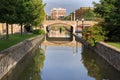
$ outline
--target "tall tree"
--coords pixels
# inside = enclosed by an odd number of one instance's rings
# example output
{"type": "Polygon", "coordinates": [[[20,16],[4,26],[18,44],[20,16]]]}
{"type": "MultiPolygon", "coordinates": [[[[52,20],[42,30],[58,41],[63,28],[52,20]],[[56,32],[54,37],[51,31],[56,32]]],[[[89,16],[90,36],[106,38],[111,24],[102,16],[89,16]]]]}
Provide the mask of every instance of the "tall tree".
{"type": "Polygon", "coordinates": [[[92,3],[95,5],[95,10],[94,11],[99,14],[102,16],[100,17],[103,17],[107,22],[107,18],[108,19],[110,14],[113,12],[114,12],[115,8],[114,4],[116,0],[100,0],[100,3],[94,3],[96,2],[92,3]]]}
{"type": "Polygon", "coordinates": [[[99,14],[103,17],[104,21],[104,23],[100,24],[106,29],[104,30],[108,31],[108,34],[107,35],[109,40],[112,41],[120,41],[120,36],[119,38],[120,34],[120,4],[119,6],[120,2],[117,0],[101,0],[100,3],[94,3],[96,8],[95,7],[95,12],[99,14]]]}
{"type": "Polygon", "coordinates": [[[8,24],[10,24],[14,21],[12,20],[15,20],[15,10],[16,0],[11,0],[13,1],[9,0],[0,0],[0,22],[2,23],[6,23],[6,39],[10,38],[9,37],[8,33],[9,34],[8,30],[9,32],[9,30],[8,27],[9,29],[8,24]]]}
{"type": "Polygon", "coordinates": [[[23,26],[26,22],[27,20],[26,16],[28,15],[26,15],[27,11],[27,5],[29,1],[30,0],[18,0],[17,3],[18,5],[16,7],[16,12],[17,16],[16,21],[17,24],[20,24],[21,28],[21,35],[22,37],[23,30],[23,26]]]}
{"type": "Polygon", "coordinates": [[[22,34],[22,28],[23,24],[26,25],[37,26],[41,24],[45,17],[44,6],[45,6],[42,2],[42,0],[19,0],[19,5],[18,5],[16,10],[17,12],[17,16],[18,20],[17,18],[17,23],[21,25],[21,36],[22,34]]]}
{"type": "Polygon", "coordinates": [[[8,35],[9,31],[8,33],[8,24],[14,24],[12,23],[20,24],[21,26],[21,34],[22,36],[23,25],[29,24],[27,25],[32,25],[36,26],[41,25],[46,15],[45,14],[44,8],[45,4],[42,3],[42,0],[11,0],[13,1],[9,0],[1,0],[0,3],[1,4],[0,7],[0,22],[2,23],[6,23],[6,34],[7,34],[6,36],[7,40],[9,36],[8,35]]]}
{"type": "Polygon", "coordinates": [[[33,9],[34,21],[33,19],[32,25],[35,26],[41,25],[42,23],[45,19],[46,15],[44,10],[45,4],[42,3],[42,0],[32,0],[32,4],[34,4],[33,9]]]}

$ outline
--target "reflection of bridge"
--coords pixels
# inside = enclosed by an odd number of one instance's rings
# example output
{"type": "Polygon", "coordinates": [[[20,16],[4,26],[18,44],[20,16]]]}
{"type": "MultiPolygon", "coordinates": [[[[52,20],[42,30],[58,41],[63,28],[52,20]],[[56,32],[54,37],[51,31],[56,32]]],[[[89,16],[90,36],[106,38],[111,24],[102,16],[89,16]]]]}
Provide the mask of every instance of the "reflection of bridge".
{"type": "Polygon", "coordinates": [[[78,47],[81,47],[83,45],[81,43],[74,41],[49,41],[51,42],[47,41],[44,41],[41,45],[45,52],[47,48],[47,47],[52,46],[57,46],[62,47],[67,46],[68,47],[72,47],[73,51],[73,54],[78,52],[78,47]]]}
{"type": "Polygon", "coordinates": [[[58,37],[60,36],[56,37],[49,37],[47,34],[45,40],[42,44],[48,46],[76,46],[76,41],[74,36],[72,35],[69,37],[68,38],[64,37],[58,37]]]}
{"type": "Polygon", "coordinates": [[[72,35],[68,37],[61,37],[58,35],[59,36],[55,35],[58,37],[49,37],[48,34],[47,34],[44,41],[41,45],[45,52],[46,50],[46,48],[50,46],[54,46],[65,47],[63,46],[72,47],[73,48],[73,52],[74,54],[76,50],[76,53],[78,51],[78,47],[81,47],[83,45],[81,43],[77,42],[76,41],[75,37],[72,35]]]}
{"type": "MultiPolygon", "coordinates": [[[[76,47],[76,42],[74,41],[44,41],[42,44],[42,45],[47,46],[65,46],[76,47]]],[[[81,44],[78,45],[81,46],[81,44]]]]}
{"type": "MultiPolygon", "coordinates": [[[[50,21],[45,21],[43,24],[45,31],[46,29],[46,27],[49,26],[56,24],[61,24],[65,26],[65,25],[68,26],[72,26],[73,28],[73,33],[75,33],[76,28],[77,24],[76,21],[68,21],[54,20],[48,20],[50,21]]],[[[99,22],[91,21],[84,21],[84,27],[88,26],[92,26],[97,23],[99,22]]],[[[82,21],[79,21],[78,24],[78,26],[82,26],[82,21]]]]}

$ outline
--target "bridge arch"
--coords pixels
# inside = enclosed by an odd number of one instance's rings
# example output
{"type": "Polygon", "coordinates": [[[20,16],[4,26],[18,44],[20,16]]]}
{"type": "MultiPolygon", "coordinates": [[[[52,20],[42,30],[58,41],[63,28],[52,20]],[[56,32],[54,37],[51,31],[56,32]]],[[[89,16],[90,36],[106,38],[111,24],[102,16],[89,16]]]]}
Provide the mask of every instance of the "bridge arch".
{"type": "Polygon", "coordinates": [[[52,23],[48,23],[44,25],[46,31],[47,29],[47,28],[52,26],[55,25],[60,25],[65,27],[69,26],[71,32],[73,33],[75,30],[75,26],[77,26],[69,23],[63,22],[54,22],[52,23]]]}
{"type": "MultiPolygon", "coordinates": [[[[68,25],[73,27],[73,33],[75,33],[76,27],[77,26],[76,21],[69,21],[55,20],[47,20],[49,21],[44,21],[43,23],[44,29],[46,32],[46,27],[53,24],[59,24],[57,23],[62,24],[68,25]]],[[[84,27],[89,26],[94,26],[92,25],[99,23],[96,21],[85,21],[84,23],[84,27]]],[[[80,21],[79,20],[78,25],[82,25],[82,21],[80,21]]]]}

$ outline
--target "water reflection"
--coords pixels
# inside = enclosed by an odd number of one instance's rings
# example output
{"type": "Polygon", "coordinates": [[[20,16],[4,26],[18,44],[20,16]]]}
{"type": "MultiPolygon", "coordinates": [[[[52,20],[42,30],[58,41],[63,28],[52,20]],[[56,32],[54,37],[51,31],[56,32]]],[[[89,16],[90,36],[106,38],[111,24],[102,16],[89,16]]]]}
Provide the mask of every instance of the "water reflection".
{"type": "Polygon", "coordinates": [[[67,34],[62,35],[65,37],[59,37],[61,36],[56,34],[56,36],[59,36],[57,37],[50,37],[51,34],[47,34],[46,36],[46,40],[49,41],[72,41],[73,39],[73,35],[69,33],[69,35],[67,34]]]}
{"type": "Polygon", "coordinates": [[[88,75],[96,79],[97,80],[120,80],[120,72],[116,70],[103,59],[98,55],[96,53],[89,51],[91,50],[85,49],[84,50],[82,53],[82,61],[84,65],[88,71],[88,75]]]}
{"type": "MultiPolygon", "coordinates": [[[[19,67],[23,67],[25,66],[25,68],[23,72],[19,75],[18,73],[21,69],[22,72],[22,69],[20,68],[18,68],[19,70],[17,70],[18,72],[15,72],[18,74],[15,75],[13,74],[11,79],[6,78],[3,80],[118,80],[120,79],[120,72],[119,72],[112,67],[105,61],[100,56],[93,52],[83,48],[82,47],[81,43],[76,41],[74,37],[71,37],[74,39],[71,41],[48,41],[46,38],[45,40],[36,51],[36,55],[31,59],[33,60],[28,59],[28,57],[24,57],[26,58],[22,60],[21,64],[22,63],[25,63],[19,67]],[[18,75],[20,76],[17,79],[15,79],[15,77],[16,75],[18,75]],[[25,60],[29,61],[29,64],[27,64],[26,63],[25,60]],[[25,64],[27,65],[26,67],[25,64]]],[[[33,54],[29,54],[28,56],[32,55],[33,54]]]]}
{"type": "MultiPolygon", "coordinates": [[[[73,36],[73,41],[69,41],[68,43],[74,42],[72,43],[74,44],[70,45],[66,44],[62,45],[62,42],[59,41],[60,44],[56,46],[57,42],[51,45],[48,44],[45,50],[46,52],[46,59],[44,63],[45,63],[44,67],[42,71],[42,79],[44,80],[48,80],[50,78],[52,80],[119,80],[120,78],[120,72],[118,71],[106,62],[105,60],[95,53],[91,51],[88,50],[90,49],[86,49],[82,48],[82,45],[80,45],[80,42],[75,41],[73,36]],[[71,67],[72,65],[72,69],[71,67]],[[73,73],[75,74],[72,74],[73,73]]],[[[43,47],[44,45],[44,41],[42,45],[43,47]]],[[[48,42],[50,41],[45,41],[48,42]]]]}
{"type": "Polygon", "coordinates": [[[18,79],[21,80],[42,80],[40,73],[41,75],[41,71],[44,65],[45,56],[44,53],[40,52],[43,50],[39,48],[38,50],[37,48],[37,52],[35,56],[27,66],[20,76],[19,77],[18,79]]]}
{"type": "Polygon", "coordinates": [[[47,40],[41,44],[42,47],[45,51],[46,59],[44,63],[44,69],[43,67],[42,72],[41,77],[42,75],[42,80],[95,80],[95,79],[87,75],[87,71],[83,64],[81,60],[82,59],[81,54],[82,49],[81,44],[81,43],[75,41],[75,39],[72,40],[74,41],[68,41],[65,43],[62,41],[57,41],[56,43],[52,44],[49,43],[52,41],[47,41],[47,40]]]}

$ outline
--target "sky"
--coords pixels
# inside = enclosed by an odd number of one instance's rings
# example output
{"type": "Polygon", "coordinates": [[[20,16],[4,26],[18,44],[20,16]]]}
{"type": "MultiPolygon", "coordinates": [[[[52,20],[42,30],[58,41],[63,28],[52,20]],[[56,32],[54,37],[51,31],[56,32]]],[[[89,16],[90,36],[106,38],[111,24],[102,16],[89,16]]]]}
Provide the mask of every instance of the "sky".
{"type": "Polygon", "coordinates": [[[80,8],[81,7],[93,7],[92,3],[93,1],[98,2],[101,0],[43,0],[43,3],[46,3],[45,10],[46,14],[49,15],[50,15],[50,10],[53,8],[65,8],[67,11],[67,16],[70,12],[74,12],[75,10],[80,8]]]}

